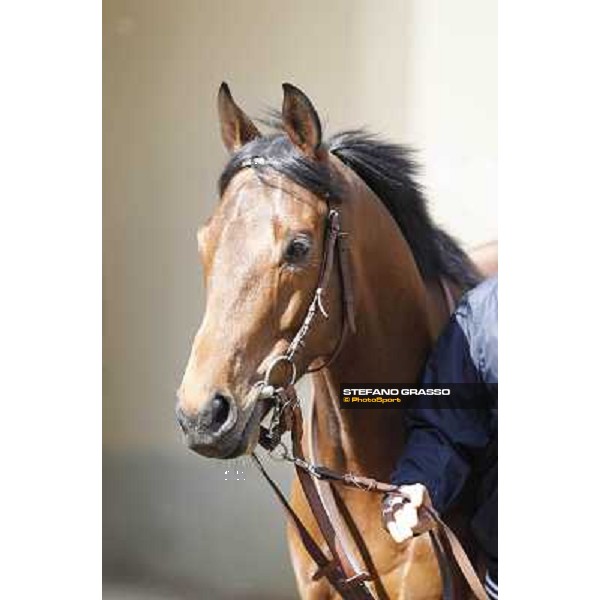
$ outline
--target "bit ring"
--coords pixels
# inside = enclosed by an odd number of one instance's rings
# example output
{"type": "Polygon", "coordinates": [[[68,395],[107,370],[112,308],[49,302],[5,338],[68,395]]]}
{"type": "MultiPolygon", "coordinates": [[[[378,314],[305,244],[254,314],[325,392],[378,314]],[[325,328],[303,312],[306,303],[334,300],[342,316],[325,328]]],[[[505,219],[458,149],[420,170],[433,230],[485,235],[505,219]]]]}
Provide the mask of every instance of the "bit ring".
{"type": "Polygon", "coordinates": [[[297,370],[296,366],[292,359],[286,355],[282,354],[274,358],[269,365],[266,372],[263,384],[266,386],[272,385],[270,382],[271,374],[275,366],[282,362],[287,362],[291,367],[291,376],[290,380],[286,385],[281,387],[285,388],[292,385],[296,382],[297,370]]]}

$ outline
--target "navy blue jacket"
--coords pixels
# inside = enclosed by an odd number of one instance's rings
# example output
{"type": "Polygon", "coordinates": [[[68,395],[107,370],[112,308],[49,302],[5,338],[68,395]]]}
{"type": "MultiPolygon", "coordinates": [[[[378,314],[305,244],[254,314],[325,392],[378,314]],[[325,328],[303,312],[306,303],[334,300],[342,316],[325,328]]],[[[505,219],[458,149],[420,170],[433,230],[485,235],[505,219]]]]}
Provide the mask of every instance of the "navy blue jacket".
{"type": "Polygon", "coordinates": [[[441,513],[447,511],[466,489],[468,482],[474,482],[474,508],[472,524],[473,533],[488,556],[492,567],[497,563],[497,386],[498,382],[497,313],[497,277],[485,281],[462,298],[454,314],[435,345],[424,370],[423,385],[460,384],[460,394],[453,393],[450,400],[445,396],[421,406],[407,409],[408,438],[404,451],[392,476],[394,484],[422,483],[428,488],[434,507],[441,513]]]}

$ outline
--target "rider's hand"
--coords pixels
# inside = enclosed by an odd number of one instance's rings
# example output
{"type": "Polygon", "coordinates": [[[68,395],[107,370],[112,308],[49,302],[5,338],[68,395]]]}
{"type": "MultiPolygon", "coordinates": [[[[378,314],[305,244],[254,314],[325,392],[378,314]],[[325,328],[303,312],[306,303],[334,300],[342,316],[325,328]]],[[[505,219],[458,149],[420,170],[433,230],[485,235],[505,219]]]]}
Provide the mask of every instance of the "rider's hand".
{"type": "Polygon", "coordinates": [[[383,501],[383,524],[396,542],[401,543],[412,537],[429,529],[433,523],[424,513],[422,506],[432,507],[431,501],[427,489],[421,484],[404,485],[400,488],[402,493],[405,497],[395,494],[388,494],[383,501]]]}

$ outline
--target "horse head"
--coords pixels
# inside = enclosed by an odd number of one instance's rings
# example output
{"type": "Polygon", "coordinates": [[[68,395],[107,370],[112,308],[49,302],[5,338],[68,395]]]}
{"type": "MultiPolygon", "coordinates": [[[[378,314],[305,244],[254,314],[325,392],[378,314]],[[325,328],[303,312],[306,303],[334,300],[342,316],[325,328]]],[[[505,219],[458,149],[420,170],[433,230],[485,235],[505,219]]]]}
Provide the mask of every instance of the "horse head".
{"type": "MultiPolygon", "coordinates": [[[[319,278],[326,235],[328,208],[325,198],[335,186],[329,156],[322,144],[319,118],[310,100],[294,86],[285,83],[280,133],[263,137],[255,125],[234,101],[226,84],[222,84],[217,97],[222,139],[231,156],[220,182],[221,197],[214,213],[198,232],[198,249],[203,269],[206,294],[205,314],[194,341],[178,396],[177,416],[189,447],[205,456],[228,458],[251,452],[257,443],[260,423],[270,407],[269,401],[260,397],[260,389],[269,365],[284,352],[302,324],[319,278]],[[294,181],[294,172],[328,183],[329,190],[309,189],[294,181]],[[282,176],[280,167],[284,162],[291,177],[282,176]]],[[[293,366],[295,378],[301,376],[314,359],[332,352],[341,327],[340,282],[334,277],[322,300],[327,306],[328,315],[310,335],[310,346],[305,346],[293,366]]],[[[280,361],[269,377],[271,384],[284,385],[292,376],[290,364],[280,361]]]]}

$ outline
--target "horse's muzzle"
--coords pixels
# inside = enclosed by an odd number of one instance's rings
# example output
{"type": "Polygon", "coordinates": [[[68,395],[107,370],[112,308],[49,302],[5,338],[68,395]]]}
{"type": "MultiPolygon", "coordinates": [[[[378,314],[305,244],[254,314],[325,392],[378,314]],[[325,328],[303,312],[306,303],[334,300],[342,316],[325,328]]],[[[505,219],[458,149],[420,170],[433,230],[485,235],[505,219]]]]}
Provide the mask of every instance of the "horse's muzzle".
{"type": "Polygon", "coordinates": [[[176,409],[176,417],[189,448],[202,455],[214,457],[225,457],[231,452],[232,440],[230,434],[236,425],[238,413],[236,405],[231,397],[221,392],[216,392],[200,411],[190,415],[180,405],[176,409]]]}

